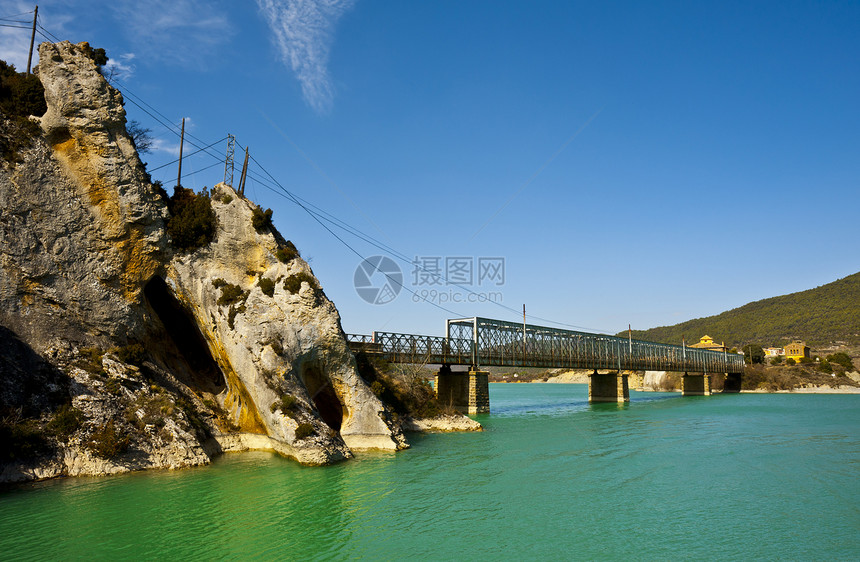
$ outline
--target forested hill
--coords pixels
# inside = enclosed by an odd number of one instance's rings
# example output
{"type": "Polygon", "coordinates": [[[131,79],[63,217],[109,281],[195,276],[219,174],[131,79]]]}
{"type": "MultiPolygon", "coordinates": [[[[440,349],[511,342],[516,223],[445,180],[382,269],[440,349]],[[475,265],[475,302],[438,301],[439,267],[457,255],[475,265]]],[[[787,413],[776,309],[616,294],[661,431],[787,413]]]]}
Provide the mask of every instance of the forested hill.
{"type": "MultiPolygon", "coordinates": [[[[693,344],[704,334],[712,336],[716,341],[724,341],[729,347],[739,347],[748,343],[763,345],[783,345],[793,340],[801,340],[813,345],[840,341],[853,344],[860,344],[860,272],[810,290],[756,301],[714,316],[687,321],[673,326],[658,327],[642,331],[633,331],[633,338],[669,343],[679,343],[684,335],[693,344]]],[[[626,336],[625,332],[618,335],[626,336]]]]}

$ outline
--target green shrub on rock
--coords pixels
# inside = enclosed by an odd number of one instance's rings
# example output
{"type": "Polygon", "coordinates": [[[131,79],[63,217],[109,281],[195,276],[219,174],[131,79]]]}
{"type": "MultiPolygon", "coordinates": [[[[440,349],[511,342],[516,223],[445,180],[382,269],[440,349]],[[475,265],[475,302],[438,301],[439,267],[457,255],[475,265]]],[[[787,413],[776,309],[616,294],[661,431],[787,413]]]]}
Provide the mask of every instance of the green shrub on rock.
{"type": "Polygon", "coordinates": [[[240,302],[244,302],[248,295],[248,293],[244,291],[237,285],[227,283],[227,284],[221,286],[221,294],[216,303],[220,306],[229,306],[240,302]]]}
{"type": "Polygon", "coordinates": [[[123,363],[139,366],[142,366],[143,362],[148,358],[144,347],[140,344],[130,344],[114,350],[117,356],[123,363]]]}
{"type": "Polygon", "coordinates": [[[87,448],[92,451],[95,455],[105,459],[111,459],[120,455],[126,451],[130,443],[130,437],[127,435],[122,435],[117,430],[114,423],[108,422],[101,426],[92,434],[90,439],[86,444],[87,448]]]}
{"type": "Polygon", "coordinates": [[[67,404],[63,404],[57,411],[51,420],[48,424],[48,429],[53,432],[56,436],[62,440],[66,440],[80,428],[84,420],[84,415],[82,411],[67,404]]]}
{"type": "Polygon", "coordinates": [[[273,280],[263,277],[259,278],[258,285],[263,293],[271,298],[273,296],[275,287],[275,283],[273,280]]]}
{"type": "Polygon", "coordinates": [[[0,461],[16,460],[34,458],[49,452],[51,447],[42,430],[34,420],[19,420],[12,416],[1,415],[0,420],[0,461]]]}
{"type": "Polygon", "coordinates": [[[228,325],[231,330],[235,328],[234,324],[236,316],[239,314],[246,312],[246,305],[243,303],[238,306],[231,305],[228,312],[228,325]]]}
{"type": "Polygon", "coordinates": [[[298,407],[297,399],[293,396],[289,394],[285,394],[277,401],[272,404],[270,408],[271,412],[273,413],[279,410],[283,413],[282,414],[293,419],[296,419],[298,407]]]}
{"type": "Polygon", "coordinates": [[[284,283],[284,289],[291,294],[295,294],[299,293],[303,282],[307,282],[312,289],[318,288],[316,281],[313,276],[303,271],[296,274],[291,275],[287,277],[284,283]]]}
{"type": "Polygon", "coordinates": [[[207,245],[214,240],[216,229],[216,216],[211,204],[209,193],[206,188],[199,194],[195,194],[193,190],[177,186],[168,206],[171,216],[166,227],[173,246],[182,251],[189,252],[207,245]]]}
{"type": "Polygon", "coordinates": [[[290,241],[286,241],[285,245],[279,248],[276,252],[276,258],[283,263],[288,263],[294,259],[301,256],[295,245],[290,241]]]}
{"type": "Polygon", "coordinates": [[[79,355],[75,365],[76,366],[99,378],[105,376],[106,372],[103,367],[102,361],[104,352],[97,348],[81,348],[79,351],[79,355]]]}
{"type": "Polygon", "coordinates": [[[84,43],[83,48],[84,54],[94,61],[101,73],[101,68],[106,65],[109,59],[104,48],[92,48],[88,43],[84,43]]]}
{"type": "Polygon", "coordinates": [[[29,116],[42,116],[47,110],[42,83],[36,76],[17,72],[14,66],[0,60],[0,119],[0,159],[12,166],[22,161],[21,151],[29,146],[42,132],[39,124],[30,120],[29,116]]]}
{"type": "Polygon", "coordinates": [[[301,440],[306,438],[316,433],[314,428],[312,424],[304,422],[299,424],[295,431],[295,436],[297,440],[301,440]]]}
{"type": "Polygon", "coordinates": [[[259,208],[254,208],[252,212],[252,225],[258,233],[262,233],[268,230],[272,225],[272,218],[273,212],[270,208],[263,211],[259,208]]]}
{"type": "Polygon", "coordinates": [[[35,75],[17,72],[14,66],[0,60],[0,111],[7,117],[12,118],[16,117],[43,116],[47,109],[43,87],[40,80],[35,75]]]}

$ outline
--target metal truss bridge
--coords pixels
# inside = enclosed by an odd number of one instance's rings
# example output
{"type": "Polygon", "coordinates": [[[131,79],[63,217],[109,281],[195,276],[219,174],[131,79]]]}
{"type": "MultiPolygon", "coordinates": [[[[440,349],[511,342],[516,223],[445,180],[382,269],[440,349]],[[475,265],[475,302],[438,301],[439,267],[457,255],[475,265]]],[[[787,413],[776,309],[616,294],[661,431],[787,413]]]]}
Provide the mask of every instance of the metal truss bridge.
{"type": "Polygon", "coordinates": [[[496,366],[585,369],[642,370],[654,370],[711,374],[719,373],[736,374],[744,373],[743,355],[632,339],[601,334],[573,331],[478,317],[446,320],[446,337],[386,332],[375,332],[371,335],[347,334],[351,349],[394,362],[423,364],[468,365],[477,370],[483,366],[496,366]]]}

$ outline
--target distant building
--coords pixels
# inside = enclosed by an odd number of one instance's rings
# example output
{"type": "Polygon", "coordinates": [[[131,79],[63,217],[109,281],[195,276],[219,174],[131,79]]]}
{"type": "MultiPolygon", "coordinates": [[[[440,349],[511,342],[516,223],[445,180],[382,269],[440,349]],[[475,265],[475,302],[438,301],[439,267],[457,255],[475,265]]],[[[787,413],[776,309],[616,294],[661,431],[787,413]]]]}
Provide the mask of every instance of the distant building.
{"type": "Polygon", "coordinates": [[[785,355],[787,359],[791,359],[798,361],[803,358],[810,358],[810,348],[802,342],[793,342],[785,347],[785,355]]]}
{"type": "Polygon", "coordinates": [[[710,350],[723,352],[728,350],[724,344],[725,343],[718,344],[713,341],[713,338],[708,335],[705,335],[700,338],[700,343],[690,345],[689,347],[693,348],[697,348],[710,350]]]}
{"type": "Polygon", "coordinates": [[[764,352],[766,357],[772,357],[781,356],[785,354],[785,350],[783,348],[773,347],[767,347],[769,348],[764,348],[764,352]]]}

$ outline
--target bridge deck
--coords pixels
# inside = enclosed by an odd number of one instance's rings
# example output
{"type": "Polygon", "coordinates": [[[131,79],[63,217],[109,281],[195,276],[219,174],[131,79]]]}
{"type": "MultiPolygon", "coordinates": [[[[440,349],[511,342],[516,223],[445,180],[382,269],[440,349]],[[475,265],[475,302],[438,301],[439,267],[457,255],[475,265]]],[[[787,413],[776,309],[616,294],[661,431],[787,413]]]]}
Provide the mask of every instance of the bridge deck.
{"type": "Polygon", "coordinates": [[[577,331],[565,330],[475,317],[467,319],[448,320],[447,325],[448,337],[433,336],[387,332],[375,332],[371,335],[347,335],[352,351],[382,357],[393,362],[481,366],[647,370],[713,373],[742,373],[744,364],[742,355],[577,331]]]}

